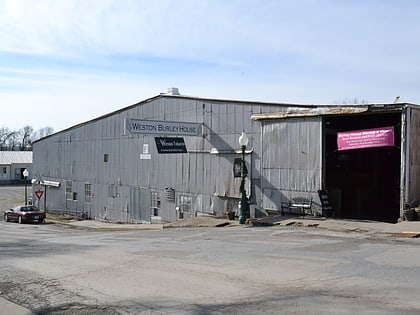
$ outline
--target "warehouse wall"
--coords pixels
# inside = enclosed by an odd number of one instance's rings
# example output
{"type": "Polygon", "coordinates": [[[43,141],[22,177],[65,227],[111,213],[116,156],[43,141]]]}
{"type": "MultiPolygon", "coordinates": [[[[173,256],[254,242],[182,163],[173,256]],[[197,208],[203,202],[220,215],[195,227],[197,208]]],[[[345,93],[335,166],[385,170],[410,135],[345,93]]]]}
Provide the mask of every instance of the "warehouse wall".
{"type": "Polygon", "coordinates": [[[315,202],[314,209],[315,210],[318,197],[318,191],[322,187],[322,121],[320,116],[317,117],[291,118],[263,122],[262,151],[262,164],[261,168],[262,176],[262,205],[264,209],[279,210],[282,202],[286,202],[295,197],[312,197],[315,202]]]}
{"type": "MultiPolygon", "coordinates": [[[[241,155],[234,152],[239,149],[238,138],[243,129],[250,138],[249,148],[254,147],[254,151],[246,157],[248,169],[252,170],[252,165],[260,165],[260,152],[259,141],[262,132],[259,124],[251,121],[250,116],[255,113],[278,111],[281,106],[217,101],[179,97],[159,96],[47,137],[34,143],[34,169],[46,179],[61,182],[60,188],[49,189],[46,203],[47,209],[73,213],[83,213],[88,216],[123,222],[147,222],[154,213],[152,196],[154,192],[160,195],[157,216],[163,221],[174,221],[177,217],[176,208],[183,196],[190,196],[192,212],[186,215],[194,216],[198,212],[222,213],[232,206],[232,200],[239,199],[240,178],[233,178],[233,160],[241,155]],[[126,118],[165,121],[175,121],[203,123],[202,135],[195,137],[184,137],[188,154],[158,154],[153,135],[127,134],[124,130],[124,122],[126,118]],[[148,144],[150,159],[140,159],[144,146],[148,144]],[[174,189],[175,198],[166,198],[165,189],[174,189]],[[86,185],[90,186],[91,195],[86,203],[86,185]],[[72,183],[71,189],[66,184],[72,183]]],[[[256,195],[260,190],[260,174],[250,171],[252,197],[254,201],[261,199],[256,195]]]]}
{"type": "Polygon", "coordinates": [[[407,133],[405,147],[407,151],[406,154],[406,173],[406,187],[407,185],[405,200],[403,200],[403,204],[406,203],[411,204],[411,206],[420,205],[420,149],[420,136],[419,138],[420,130],[420,110],[412,107],[408,107],[407,128],[407,133]]]}

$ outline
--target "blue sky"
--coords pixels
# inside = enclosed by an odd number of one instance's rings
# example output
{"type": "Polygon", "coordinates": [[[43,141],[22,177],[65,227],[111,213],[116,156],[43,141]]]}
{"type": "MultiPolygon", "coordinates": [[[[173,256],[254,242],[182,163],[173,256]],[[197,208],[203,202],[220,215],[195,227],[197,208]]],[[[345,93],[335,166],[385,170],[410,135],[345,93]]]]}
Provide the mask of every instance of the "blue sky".
{"type": "Polygon", "coordinates": [[[17,130],[28,124],[37,129],[50,126],[57,131],[135,103],[166,91],[170,87],[178,87],[182,94],[201,97],[309,104],[335,104],[351,98],[374,103],[392,103],[397,95],[401,101],[420,104],[420,1],[398,0],[301,0],[297,1],[265,0],[63,0],[0,0],[0,125],[17,130]]]}

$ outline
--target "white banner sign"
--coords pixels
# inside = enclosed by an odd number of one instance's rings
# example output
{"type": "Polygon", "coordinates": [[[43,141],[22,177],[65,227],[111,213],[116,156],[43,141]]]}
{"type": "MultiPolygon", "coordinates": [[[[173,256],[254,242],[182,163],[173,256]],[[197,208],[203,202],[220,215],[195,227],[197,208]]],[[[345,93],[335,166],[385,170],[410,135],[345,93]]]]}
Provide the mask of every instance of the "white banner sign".
{"type": "Polygon", "coordinates": [[[199,136],[201,133],[202,127],[201,129],[202,124],[199,123],[181,122],[155,121],[149,120],[132,119],[126,118],[125,121],[125,128],[126,132],[133,134],[165,135],[188,136],[199,136]]]}

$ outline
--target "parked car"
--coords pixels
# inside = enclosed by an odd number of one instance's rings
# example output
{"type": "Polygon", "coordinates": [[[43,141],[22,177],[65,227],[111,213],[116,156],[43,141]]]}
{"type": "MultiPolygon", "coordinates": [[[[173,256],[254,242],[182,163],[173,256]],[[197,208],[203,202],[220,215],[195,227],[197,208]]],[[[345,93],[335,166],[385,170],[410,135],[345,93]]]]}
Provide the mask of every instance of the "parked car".
{"type": "Polygon", "coordinates": [[[4,212],[4,221],[6,222],[11,221],[15,221],[19,223],[30,222],[36,222],[41,223],[45,221],[46,215],[45,211],[40,210],[39,208],[33,205],[22,205],[13,208],[4,212]]]}

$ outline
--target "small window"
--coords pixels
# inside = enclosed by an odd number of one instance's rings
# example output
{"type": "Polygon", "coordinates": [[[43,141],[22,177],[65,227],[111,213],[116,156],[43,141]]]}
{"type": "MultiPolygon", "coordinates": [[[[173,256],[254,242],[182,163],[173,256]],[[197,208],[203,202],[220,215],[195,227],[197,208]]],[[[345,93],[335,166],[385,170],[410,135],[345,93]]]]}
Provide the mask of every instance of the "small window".
{"type": "Polygon", "coordinates": [[[119,186],[115,185],[109,185],[108,188],[108,196],[114,198],[118,197],[117,196],[117,192],[118,194],[117,187],[119,186]]]}
{"type": "Polygon", "coordinates": [[[73,192],[73,201],[77,201],[77,192],[73,192]]]}
{"type": "Polygon", "coordinates": [[[160,192],[156,191],[152,191],[151,194],[151,205],[152,215],[154,216],[158,216],[161,206],[161,196],[160,192]]]}
{"type": "Polygon", "coordinates": [[[104,154],[104,162],[108,162],[109,158],[109,155],[108,154],[104,154]]]}
{"type": "Polygon", "coordinates": [[[70,180],[66,180],[66,191],[65,189],[66,200],[73,200],[73,182],[70,180]]]}
{"type": "Polygon", "coordinates": [[[92,191],[92,185],[89,183],[85,183],[85,203],[90,204],[92,203],[92,196],[93,198],[92,191]]]}
{"type": "Polygon", "coordinates": [[[190,213],[192,209],[192,199],[191,195],[180,195],[179,198],[179,203],[180,211],[184,213],[190,213]]]}

